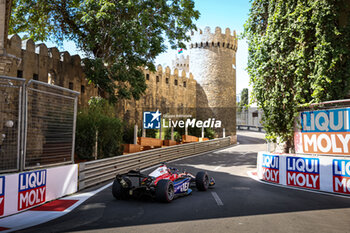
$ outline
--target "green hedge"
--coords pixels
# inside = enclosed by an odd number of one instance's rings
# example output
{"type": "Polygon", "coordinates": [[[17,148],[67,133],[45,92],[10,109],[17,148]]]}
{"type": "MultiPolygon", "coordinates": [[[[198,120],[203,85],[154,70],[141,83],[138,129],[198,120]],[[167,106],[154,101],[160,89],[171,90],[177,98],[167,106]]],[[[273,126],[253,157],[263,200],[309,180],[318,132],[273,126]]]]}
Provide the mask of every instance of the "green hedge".
{"type": "Polygon", "coordinates": [[[98,158],[103,158],[115,156],[122,154],[122,149],[123,151],[122,145],[123,125],[121,121],[117,118],[113,118],[105,116],[102,116],[99,121],[98,134],[98,158]]]}
{"type": "Polygon", "coordinates": [[[96,130],[92,127],[93,123],[92,117],[91,119],[88,114],[79,113],[77,117],[76,132],[76,137],[75,152],[79,159],[85,159],[89,160],[93,159],[93,145],[95,145],[95,136],[96,130]]]}
{"type": "Polygon", "coordinates": [[[103,158],[115,156],[122,154],[123,133],[124,129],[122,121],[114,116],[114,109],[104,99],[98,98],[92,98],[89,102],[89,108],[79,112],[77,117],[76,138],[76,142],[75,151],[78,158],[85,160],[94,160],[94,147],[96,143],[96,132],[98,137],[98,158],[103,158]]]}

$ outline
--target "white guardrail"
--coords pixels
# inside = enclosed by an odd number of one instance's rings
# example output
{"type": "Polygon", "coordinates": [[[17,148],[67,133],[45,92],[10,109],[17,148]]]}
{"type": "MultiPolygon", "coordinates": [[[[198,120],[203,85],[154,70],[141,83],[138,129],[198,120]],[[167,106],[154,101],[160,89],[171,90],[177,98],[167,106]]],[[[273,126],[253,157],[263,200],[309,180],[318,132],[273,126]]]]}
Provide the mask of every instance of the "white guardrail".
{"type": "Polygon", "coordinates": [[[162,148],[149,150],[142,152],[135,153],[109,158],[81,163],[79,165],[79,185],[78,190],[81,190],[99,183],[113,179],[118,174],[126,173],[130,170],[140,170],[160,163],[169,161],[184,157],[202,153],[229,146],[230,144],[230,137],[229,137],[205,141],[185,144],[162,148]]]}

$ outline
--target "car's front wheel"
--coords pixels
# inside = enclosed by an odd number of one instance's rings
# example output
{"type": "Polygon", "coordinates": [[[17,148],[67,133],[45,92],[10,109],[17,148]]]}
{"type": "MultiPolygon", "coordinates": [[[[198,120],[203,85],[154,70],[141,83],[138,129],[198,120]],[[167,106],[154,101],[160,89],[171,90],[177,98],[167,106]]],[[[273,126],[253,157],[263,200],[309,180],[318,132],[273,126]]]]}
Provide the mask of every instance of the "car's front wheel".
{"type": "Polygon", "coordinates": [[[199,191],[206,191],[208,189],[210,181],[209,182],[209,177],[207,173],[208,172],[200,171],[202,172],[198,172],[196,176],[196,186],[199,191]]]}
{"type": "Polygon", "coordinates": [[[156,200],[162,202],[171,202],[174,198],[174,186],[172,181],[168,180],[159,180],[157,184],[155,194],[156,200]]]}

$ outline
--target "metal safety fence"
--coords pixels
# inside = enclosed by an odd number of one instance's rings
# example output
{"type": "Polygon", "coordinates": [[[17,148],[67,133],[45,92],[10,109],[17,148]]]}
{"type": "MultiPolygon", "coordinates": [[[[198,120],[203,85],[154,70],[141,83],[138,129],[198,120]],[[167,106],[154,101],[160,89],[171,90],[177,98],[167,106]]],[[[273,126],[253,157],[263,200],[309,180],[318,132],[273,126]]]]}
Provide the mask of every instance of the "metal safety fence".
{"type": "Polygon", "coordinates": [[[257,108],[258,107],[251,107],[245,108],[245,107],[240,110],[237,110],[236,115],[236,121],[237,125],[247,125],[251,126],[262,127],[262,120],[263,112],[262,110],[257,108]]]}
{"type": "Polygon", "coordinates": [[[77,108],[77,98],[79,93],[68,89],[34,80],[25,83],[25,79],[0,76],[0,172],[21,171],[45,166],[62,164],[73,163],[75,131],[77,108]]]}

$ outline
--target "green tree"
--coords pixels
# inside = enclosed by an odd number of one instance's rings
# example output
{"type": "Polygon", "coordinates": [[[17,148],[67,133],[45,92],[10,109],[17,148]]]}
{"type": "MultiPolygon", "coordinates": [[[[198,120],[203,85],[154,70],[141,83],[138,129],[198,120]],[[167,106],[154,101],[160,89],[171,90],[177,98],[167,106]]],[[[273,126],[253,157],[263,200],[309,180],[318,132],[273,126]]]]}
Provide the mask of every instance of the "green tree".
{"type": "Polygon", "coordinates": [[[274,141],[278,138],[286,142],[286,152],[293,144],[293,130],[294,122],[298,113],[298,107],[323,101],[341,99],[345,97],[349,90],[350,66],[350,25],[349,4],[344,1],[326,0],[315,1],[311,0],[253,0],[248,20],[245,26],[245,35],[248,40],[249,50],[248,70],[253,88],[252,97],[264,111],[263,120],[268,139],[274,141]]]}
{"type": "Polygon", "coordinates": [[[91,58],[84,60],[86,77],[100,88],[103,92],[111,101],[115,101],[119,98],[132,98],[139,99],[146,88],[145,81],[141,67],[146,67],[155,72],[154,60],[156,56],[166,50],[164,38],[168,38],[172,48],[185,48],[184,42],[189,40],[188,32],[197,28],[191,21],[199,18],[199,12],[195,10],[193,0],[79,0],[13,0],[12,13],[10,23],[10,33],[24,33],[26,37],[41,41],[51,40],[61,44],[65,40],[73,40],[78,47],[91,58]]]}
{"type": "Polygon", "coordinates": [[[239,110],[241,111],[243,107],[247,106],[249,103],[249,99],[248,88],[244,88],[241,92],[241,99],[239,103],[239,110]]]}

